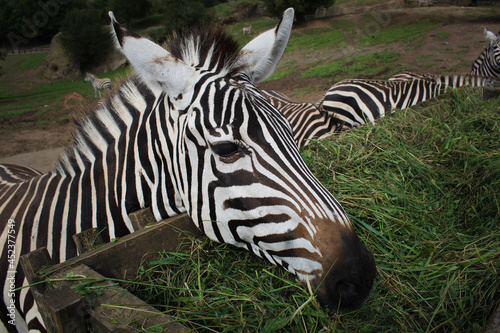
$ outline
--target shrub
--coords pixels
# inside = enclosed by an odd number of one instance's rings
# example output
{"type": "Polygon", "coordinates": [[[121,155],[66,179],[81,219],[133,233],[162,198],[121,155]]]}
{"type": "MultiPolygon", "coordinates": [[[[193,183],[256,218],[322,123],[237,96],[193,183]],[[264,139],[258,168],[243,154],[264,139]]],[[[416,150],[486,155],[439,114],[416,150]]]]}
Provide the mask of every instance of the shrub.
{"type": "Polygon", "coordinates": [[[61,28],[62,36],[61,38],[63,46],[73,60],[79,64],[82,71],[94,64],[98,63],[106,57],[112,45],[109,29],[101,24],[100,13],[97,9],[76,9],[67,13],[63,21],[61,28]]]}

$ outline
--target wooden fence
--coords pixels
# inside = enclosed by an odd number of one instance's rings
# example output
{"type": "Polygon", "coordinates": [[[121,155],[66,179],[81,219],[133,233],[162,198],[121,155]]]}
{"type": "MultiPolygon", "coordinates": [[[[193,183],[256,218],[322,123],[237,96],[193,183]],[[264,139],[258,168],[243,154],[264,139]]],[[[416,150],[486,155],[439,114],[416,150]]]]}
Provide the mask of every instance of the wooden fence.
{"type": "Polygon", "coordinates": [[[149,209],[131,214],[131,219],[137,231],[111,243],[104,244],[94,249],[89,249],[91,244],[101,243],[98,230],[87,231],[73,237],[77,245],[79,255],[62,263],[54,265],[46,249],[41,248],[20,257],[21,264],[46,326],[49,332],[132,332],[149,327],[167,332],[179,333],[189,332],[188,328],[180,324],[173,319],[150,306],[115,283],[112,279],[129,280],[135,278],[141,265],[154,257],[155,253],[162,251],[176,251],[180,243],[187,238],[187,233],[200,234],[186,213],[157,223],[149,209]],[[92,283],[92,289],[99,288],[99,295],[75,292],[81,284],[92,283]]]}

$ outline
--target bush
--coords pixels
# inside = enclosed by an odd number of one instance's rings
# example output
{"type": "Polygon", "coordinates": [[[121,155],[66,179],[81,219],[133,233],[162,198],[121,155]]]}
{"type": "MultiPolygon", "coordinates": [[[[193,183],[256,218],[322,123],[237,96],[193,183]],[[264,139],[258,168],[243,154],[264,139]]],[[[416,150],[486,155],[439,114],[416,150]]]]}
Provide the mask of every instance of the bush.
{"type": "Polygon", "coordinates": [[[277,17],[281,17],[283,13],[287,8],[292,7],[295,9],[295,17],[299,25],[305,22],[305,18],[307,13],[315,11],[316,8],[323,7],[328,7],[333,5],[334,0],[264,0],[268,13],[272,16],[277,17]]]}
{"type": "Polygon", "coordinates": [[[165,27],[167,33],[178,30],[186,26],[196,25],[208,21],[209,18],[205,7],[202,2],[194,0],[165,0],[166,13],[165,14],[165,27]]]}
{"type": "Polygon", "coordinates": [[[63,21],[61,28],[62,36],[61,38],[63,46],[71,58],[80,65],[80,70],[84,71],[92,65],[98,63],[104,59],[113,45],[108,28],[101,24],[100,15],[100,11],[93,9],[77,9],[68,12],[63,21]]]}
{"type": "MultiPolygon", "coordinates": [[[[0,61],[3,61],[5,59],[6,55],[6,53],[0,50],[0,61]]],[[[0,74],[1,76],[4,72],[1,66],[0,67],[0,74]]]]}

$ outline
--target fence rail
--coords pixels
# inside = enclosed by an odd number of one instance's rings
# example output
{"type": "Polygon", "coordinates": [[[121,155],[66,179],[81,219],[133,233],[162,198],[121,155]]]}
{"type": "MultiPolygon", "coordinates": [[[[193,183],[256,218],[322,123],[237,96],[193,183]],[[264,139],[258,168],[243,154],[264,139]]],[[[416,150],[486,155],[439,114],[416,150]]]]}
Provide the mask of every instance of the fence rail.
{"type": "Polygon", "coordinates": [[[9,55],[22,54],[40,52],[46,52],[50,49],[49,48],[48,46],[44,46],[42,47],[24,48],[23,49],[11,50],[6,51],[6,54],[9,55]]]}

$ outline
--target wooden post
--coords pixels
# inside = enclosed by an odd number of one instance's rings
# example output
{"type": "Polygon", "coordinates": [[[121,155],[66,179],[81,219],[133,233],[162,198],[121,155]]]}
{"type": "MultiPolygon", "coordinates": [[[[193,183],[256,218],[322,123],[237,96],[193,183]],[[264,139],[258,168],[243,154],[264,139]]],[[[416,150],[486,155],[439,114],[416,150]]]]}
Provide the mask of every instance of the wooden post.
{"type": "Polygon", "coordinates": [[[40,282],[46,279],[38,273],[45,267],[53,263],[50,256],[45,248],[40,248],[20,257],[20,263],[30,286],[30,289],[38,306],[38,310],[42,316],[45,326],[49,332],[69,332],[67,324],[71,324],[71,332],[77,333],[81,332],[83,333],[87,331],[83,320],[83,316],[75,316],[75,311],[82,306],[82,298],[67,287],[54,289],[47,292],[45,284],[40,282]]]}
{"type": "Polygon", "coordinates": [[[103,239],[100,232],[98,228],[93,228],[81,232],[72,236],[73,239],[77,247],[77,251],[78,255],[80,255],[91,250],[104,243],[103,239]]]}
{"type": "Polygon", "coordinates": [[[151,225],[157,222],[157,221],[154,216],[152,211],[150,208],[146,208],[129,214],[129,218],[130,218],[135,231],[143,229],[149,225],[151,225]]]}

